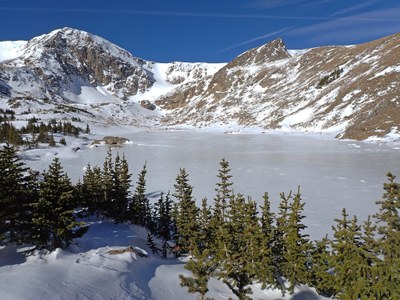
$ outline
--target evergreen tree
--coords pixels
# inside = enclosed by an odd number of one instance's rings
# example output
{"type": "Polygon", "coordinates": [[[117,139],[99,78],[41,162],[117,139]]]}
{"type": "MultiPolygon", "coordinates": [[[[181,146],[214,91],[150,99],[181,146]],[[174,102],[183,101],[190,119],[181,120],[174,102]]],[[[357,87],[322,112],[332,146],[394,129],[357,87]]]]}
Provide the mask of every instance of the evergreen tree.
{"type": "Polygon", "coordinates": [[[36,190],[35,185],[36,179],[33,175],[29,173],[29,170],[17,155],[14,147],[7,144],[0,150],[0,241],[4,239],[9,242],[26,242],[29,238],[31,226],[31,214],[30,203],[33,202],[36,196],[36,190]]]}
{"type": "Polygon", "coordinates": [[[277,276],[283,276],[283,272],[284,266],[287,263],[283,255],[286,251],[286,245],[284,239],[284,235],[288,232],[289,220],[288,222],[289,206],[289,200],[293,197],[291,192],[286,196],[284,192],[280,194],[281,201],[279,205],[279,209],[278,214],[276,218],[276,227],[273,245],[273,251],[275,266],[276,271],[277,269],[277,276]]]}
{"type": "Polygon", "coordinates": [[[211,221],[212,215],[211,208],[208,206],[206,197],[202,200],[202,204],[200,209],[199,212],[199,246],[200,249],[212,249],[213,247],[213,242],[211,239],[213,235],[213,231],[211,225],[211,221]]]}
{"type": "Polygon", "coordinates": [[[383,199],[375,203],[380,206],[379,211],[375,216],[378,225],[377,229],[379,234],[379,251],[383,258],[378,264],[380,286],[378,296],[380,298],[400,299],[400,223],[400,183],[396,182],[394,174],[387,173],[388,182],[384,184],[384,190],[383,199]]]}
{"type": "Polygon", "coordinates": [[[155,242],[154,241],[152,234],[149,232],[148,231],[147,240],[147,245],[151,250],[153,254],[158,254],[159,249],[158,248],[155,242]]]}
{"type": "Polygon", "coordinates": [[[187,287],[189,293],[200,293],[199,299],[203,300],[210,299],[205,296],[208,291],[208,282],[211,277],[216,269],[216,265],[214,261],[210,258],[210,249],[205,249],[201,251],[196,245],[192,251],[193,255],[189,261],[185,265],[185,269],[191,271],[193,276],[185,276],[180,273],[179,277],[181,281],[180,285],[183,287],[187,287]]]}
{"type": "MultiPolygon", "coordinates": [[[[148,198],[146,196],[146,182],[147,166],[146,162],[138,176],[138,179],[136,183],[136,188],[131,202],[129,208],[129,216],[130,220],[133,224],[137,224],[143,226],[144,226],[150,230],[152,226],[152,220],[150,207],[148,198]]],[[[151,230],[152,233],[154,231],[153,228],[151,230]]]]}
{"type": "Polygon", "coordinates": [[[110,209],[108,210],[110,217],[114,218],[115,222],[121,222],[125,220],[127,212],[130,183],[130,176],[127,162],[126,161],[124,156],[122,160],[118,154],[117,154],[114,161],[113,166],[111,170],[112,186],[111,191],[111,202],[110,209]]]}
{"type": "Polygon", "coordinates": [[[295,285],[302,284],[306,284],[308,281],[309,268],[308,270],[309,260],[309,253],[311,246],[308,239],[308,235],[302,233],[306,227],[301,221],[306,217],[302,215],[304,204],[301,200],[301,195],[299,190],[293,197],[287,212],[287,224],[285,232],[282,239],[284,246],[282,254],[283,262],[281,271],[283,276],[289,281],[288,291],[293,294],[295,285]]]}
{"type": "Polygon", "coordinates": [[[348,220],[348,215],[345,209],[342,209],[342,219],[334,219],[337,224],[333,227],[334,235],[334,239],[331,244],[333,254],[332,257],[332,266],[334,270],[333,277],[334,289],[337,291],[335,296],[339,299],[358,299],[362,294],[363,287],[367,282],[366,277],[362,275],[361,268],[364,263],[364,258],[361,251],[361,236],[360,227],[357,223],[357,219],[355,215],[352,220],[348,220]]]}
{"type": "Polygon", "coordinates": [[[326,235],[323,239],[315,241],[314,245],[311,251],[311,267],[309,285],[315,288],[318,293],[323,296],[330,297],[335,294],[336,289],[334,287],[333,279],[333,275],[331,274],[332,268],[330,264],[332,261],[331,255],[329,251],[329,247],[330,241],[326,235]]]}
{"type": "Polygon", "coordinates": [[[281,287],[276,277],[277,271],[275,267],[274,256],[273,250],[276,231],[274,224],[275,215],[271,212],[269,196],[266,192],[263,197],[263,206],[261,206],[261,228],[262,238],[260,242],[259,252],[260,254],[260,259],[257,261],[255,263],[258,270],[257,276],[258,280],[262,283],[262,288],[271,287],[281,287]]]}
{"type": "Polygon", "coordinates": [[[233,192],[231,188],[233,182],[229,182],[232,177],[230,174],[231,169],[229,167],[229,163],[223,158],[220,163],[220,168],[219,172],[217,176],[220,180],[217,184],[216,192],[216,196],[214,200],[214,216],[220,223],[224,222],[227,204],[230,200],[232,198],[233,192]]]}
{"type": "Polygon", "coordinates": [[[51,134],[48,141],[49,146],[52,147],[56,146],[56,144],[53,134],[51,134]]]}
{"type": "Polygon", "coordinates": [[[33,238],[35,246],[39,249],[45,248],[49,250],[53,250],[59,247],[63,248],[69,245],[74,239],[82,236],[88,229],[83,222],[78,222],[74,215],[74,209],[76,205],[74,190],[68,177],[64,172],[58,158],[55,158],[47,171],[43,173],[43,180],[39,186],[39,197],[37,203],[33,203],[33,229],[34,231],[33,238]]]}
{"type": "Polygon", "coordinates": [[[87,206],[89,214],[95,213],[98,216],[105,213],[103,212],[106,210],[105,203],[102,181],[102,173],[100,168],[96,166],[92,168],[89,163],[85,169],[82,181],[82,186],[79,193],[81,200],[82,205],[87,206]]]}
{"type": "Polygon", "coordinates": [[[112,204],[113,188],[114,184],[113,183],[113,173],[114,167],[112,159],[112,155],[111,148],[108,148],[107,153],[107,155],[103,164],[102,174],[101,172],[102,178],[101,177],[102,186],[103,198],[102,202],[104,203],[104,211],[106,216],[111,217],[112,217],[113,213],[113,202],[112,204]]]}
{"type": "Polygon", "coordinates": [[[381,281],[379,277],[379,267],[380,262],[379,253],[379,243],[375,236],[376,234],[376,225],[373,224],[369,215],[368,218],[363,225],[363,233],[361,237],[361,243],[360,254],[362,258],[362,263],[360,266],[360,271],[361,275],[364,279],[365,283],[360,293],[360,297],[361,299],[365,298],[369,299],[380,298],[378,290],[381,290],[381,281]]]}
{"type": "Polygon", "coordinates": [[[161,257],[166,258],[171,249],[169,242],[172,238],[172,234],[174,226],[173,227],[173,222],[171,214],[172,206],[172,202],[168,192],[164,199],[163,193],[161,196],[157,204],[159,215],[158,224],[157,228],[158,236],[162,239],[162,243],[160,251],[161,251],[161,257]]]}
{"type": "Polygon", "coordinates": [[[193,249],[194,245],[198,243],[198,236],[199,232],[198,221],[198,209],[196,206],[195,201],[192,197],[192,188],[189,184],[188,175],[185,169],[181,169],[176,179],[176,182],[174,186],[175,190],[173,195],[177,201],[177,207],[176,226],[177,232],[175,238],[175,240],[180,249],[182,253],[187,253],[193,249]]]}
{"type": "Polygon", "coordinates": [[[220,163],[220,167],[219,172],[217,176],[219,180],[216,185],[216,195],[214,199],[214,206],[211,217],[210,222],[210,233],[209,240],[213,243],[212,248],[216,249],[216,259],[222,259],[228,256],[228,248],[226,240],[225,231],[227,230],[226,225],[226,212],[228,203],[234,198],[234,194],[232,188],[233,183],[230,181],[232,177],[230,173],[229,163],[223,158],[220,163]]]}
{"type": "Polygon", "coordinates": [[[254,257],[248,257],[248,252],[254,254],[253,248],[255,245],[253,237],[250,241],[247,240],[253,231],[252,224],[247,223],[254,210],[250,206],[254,204],[246,204],[244,197],[239,193],[229,201],[228,208],[226,215],[227,220],[223,227],[224,234],[222,244],[227,247],[224,249],[218,249],[219,253],[217,260],[219,265],[218,276],[231,290],[239,299],[251,299],[248,295],[253,293],[249,286],[256,278],[252,261],[254,257]]]}

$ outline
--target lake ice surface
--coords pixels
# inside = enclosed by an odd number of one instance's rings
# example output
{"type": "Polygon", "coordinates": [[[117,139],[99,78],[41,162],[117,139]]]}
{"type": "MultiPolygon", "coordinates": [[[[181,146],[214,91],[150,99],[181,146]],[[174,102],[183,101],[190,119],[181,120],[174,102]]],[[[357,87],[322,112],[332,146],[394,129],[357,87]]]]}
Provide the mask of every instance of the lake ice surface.
{"type": "MultiPolygon", "coordinates": [[[[399,175],[400,167],[400,150],[390,145],[326,139],[320,137],[277,134],[226,134],[211,132],[175,131],[141,131],[123,135],[133,142],[112,150],[115,155],[116,151],[126,156],[132,173],[133,188],[143,164],[147,161],[147,192],[151,195],[157,195],[161,192],[173,191],[174,180],[181,167],[185,168],[189,174],[190,183],[194,188],[193,193],[199,205],[202,198],[207,197],[211,203],[214,196],[220,159],[225,158],[230,164],[234,191],[251,197],[261,205],[263,192],[268,192],[272,203],[272,209],[276,211],[280,200],[279,196],[280,192],[296,191],[298,186],[305,202],[304,221],[308,227],[307,231],[312,239],[320,238],[330,231],[334,218],[340,217],[341,209],[345,206],[350,215],[357,214],[360,220],[365,220],[367,216],[378,211],[374,201],[381,199],[383,191],[382,186],[388,171],[399,175]]],[[[108,147],[100,146],[86,149],[70,156],[60,155],[60,159],[69,176],[75,181],[82,176],[84,167],[88,164],[102,166],[108,147]]],[[[39,162],[31,161],[27,164],[37,168],[39,162]]]]}

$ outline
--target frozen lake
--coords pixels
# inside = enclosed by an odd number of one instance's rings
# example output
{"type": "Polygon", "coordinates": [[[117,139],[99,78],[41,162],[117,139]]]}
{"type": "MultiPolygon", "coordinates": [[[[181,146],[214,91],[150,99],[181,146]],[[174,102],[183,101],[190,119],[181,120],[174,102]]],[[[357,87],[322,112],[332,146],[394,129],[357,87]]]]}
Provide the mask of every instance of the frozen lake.
{"type": "MultiPolygon", "coordinates": [[[[275,211],[280,200],[279,193],[295,190],[300,186],[305,206],[306,223],[312,238],[319,238],[329,231],[334,219],[340,216],[342,207],[346,207],[351,215],[356,213],[360,219],[365,219],[368,214],[374,214],[377,209],[375,203],[382,195],[382,185],[385,180],[387,171],[398,175],[400,171],[400,151],[397,146],[325,139],[318,137],[266,134],[230,134],[199,132],[162,131],[123,134],[134,142],[114,149],[113,153],[124,153],[128,161],[135,183],[139,172],[146,160],[148,171],[147,178],[148,192],[156,194],[163,191],[173,190],[174,180],[181,166],[187,169],[191,185],[194,186],[194,195],[199,203],[203,197],[213,198],[219,163],[222,158],[229,160],[232,171],[235,192],[250,195],[261,204],[263,192],[268,192],[275,211]]],[[[99,146],[65,156],[59,155],[63,165],[71,178],[75,181],[83,174],[83,167],[89,163],[93,165],[102,165],[108,148],[99,146]]]]}

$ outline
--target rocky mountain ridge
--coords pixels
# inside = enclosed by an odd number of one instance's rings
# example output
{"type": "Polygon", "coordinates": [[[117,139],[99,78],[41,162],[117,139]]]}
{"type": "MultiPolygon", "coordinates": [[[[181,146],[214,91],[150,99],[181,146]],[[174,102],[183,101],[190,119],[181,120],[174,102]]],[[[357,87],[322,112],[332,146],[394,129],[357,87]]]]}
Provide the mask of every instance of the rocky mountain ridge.
{"type": "Polygon", "coordinates": [[[125,50],[104,39],[86,32],[69,28],[63,28],[25,42],[0,42],[0,107],[16,109],[21,114],[27,111],[42,115],[59,113],[61,118],[79,114],[83,119],[117,125],[188,125],[197,127],[238,125],[290,131],[325,132],[335,133],[340,138],[362,139],[396,133],[400,127],[400,33],[361,45],[320,47],[301,51],[287,50],[283,41],[278,39],[256,48],[248,50],[227,64],[187,63],[180,62],[158,63],[137,58],[125,50]]]}

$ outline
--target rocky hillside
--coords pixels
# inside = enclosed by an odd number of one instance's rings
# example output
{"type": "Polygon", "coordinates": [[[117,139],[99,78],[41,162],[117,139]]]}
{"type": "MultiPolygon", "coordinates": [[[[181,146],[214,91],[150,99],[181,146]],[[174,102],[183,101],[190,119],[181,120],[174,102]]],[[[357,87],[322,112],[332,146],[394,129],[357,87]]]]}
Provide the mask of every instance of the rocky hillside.
{"type": "Polygon", "coordinates": [[[371,136],[382,136],[398,129],[400,125],[400,33],[382,39],[361,45],[328,47],[323,47],[300,51],[287,50],[282,40],[278,39],[260,47],[252,49],[242,54],[222,68],[213,76],[203,81],[189,84],[161,97],[156,103],[169,112],[164,119],[166,123],[192,124],[196,126],[206,126],[212,124],[228,124],[234,122],[244,126],[260,126],[267,129],[294,130],[320,132],[335,132],[342,138],[365,139],[371,136]]]}
{"type": "Polygon", "coordinates": [[[0,108],[12,108],[21,116],[25,113],[56,116],[64,118],[79,115],[82,119],[117,125],[154,125],[160,122],[164,125],[221,126],[233,124],[291,131],[332,132],[342,138],[365,139],[372,136],[382,136],[397,132],[400,127],[400,33],[361,45],[325,47],[296,51],[286,49],[281,38],[243,53],[227,64],[185,63],[155,63],[135,57],[123,49],[100,37],[71,28],[63,28],[25,42],[0,42],[0,108]]]}

